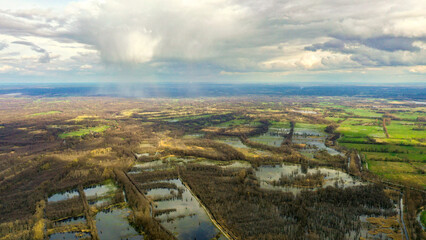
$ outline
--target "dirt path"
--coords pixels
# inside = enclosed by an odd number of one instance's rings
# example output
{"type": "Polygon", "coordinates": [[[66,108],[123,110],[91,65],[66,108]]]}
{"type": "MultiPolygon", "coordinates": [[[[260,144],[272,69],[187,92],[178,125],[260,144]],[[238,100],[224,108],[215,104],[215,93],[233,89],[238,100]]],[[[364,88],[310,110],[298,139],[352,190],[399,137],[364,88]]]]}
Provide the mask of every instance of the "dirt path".
{"type": "Polygon", "coordinates": [[[99,240],[98,232],[97,231],[96,224],[91,214],[90,208],[87,201],[86,196],[84,192],[83,187],[80,185],[78,188],[78,189],[82,203],[84,208],[84,212],[86,217],[87,224],[89,225],[91,235],[93,240],[99,240]]]}
{"type": "Polygon", "coordinates": [[[384,133],[386,136],[386,138],[389,138],[390,137],[388,133],[386,125],[386,121],[384,117],[382,120],[383,129],[384,133]]]}
{"type": "Polygon", "coordinates": [[[291,121],[290,124],[290,130],[288,134],[286,135],[284,140],[281,145],[283,146],[286,145],[291,145],[293,136],[294,134],[294,130],[296,123],[293,121],[291,121]]]}
{"type": "MultiPolygon", "coordinates": [[[[127,173],[121,170],[114,169],[114,172],[117,178],[116,179],[124,185],[125,191],[129,190],[126,186],[130,187],[132,192],[136,193],[135,199],[136,198],[138,203],[135,205],[144,206],[142,205],[149,206],[150,215],[151,219],[148,226],[142,226],[148,228],[144,229],[147,230],[149,235],[149,230],[156,231],[152,233],[159,235],[152,236],[163,239],[167,237],[167,239],[176,239],[172,232],[168,230],[162,225],[160,223],[153,215],[154,211],[153,210],[152,201],[146,197],[133,180],[127,173]]],[[[134,205],[130,207],[135,207],[134,205]]]]}

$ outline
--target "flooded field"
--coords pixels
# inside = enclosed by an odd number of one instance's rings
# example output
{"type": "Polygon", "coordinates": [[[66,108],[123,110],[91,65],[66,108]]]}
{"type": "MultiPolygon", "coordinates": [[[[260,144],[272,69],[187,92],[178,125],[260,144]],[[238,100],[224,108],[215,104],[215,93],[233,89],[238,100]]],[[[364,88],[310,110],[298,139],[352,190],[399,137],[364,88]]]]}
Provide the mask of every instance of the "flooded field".
{"type": "MultiPolygon", "coordinates": [[[[118,188],[112,180],[108,180],[100,184],[94,185],[84,188],[83,190],[90,208],[97,213],[92,217],[95,219],[96,227],[99,237],[103,240],[128,239],[143,239],[143,236],[136,231],[129,223],[127,218],[130,210],[125,202],[116,202],[119,201],[124,201],[124,195],[117,200],[117,193],[119,196],[122,192],[122,190],[118,188]]],[[[83,216],[66,218],[53,223],[55,228],[61,227],[66,230],[64,232],[54,233],[49,235],[49,239],[91,239],[91,235],[80,228],[88,229],[86,218],[83,214],[83,216]],[[73,232],[69,232],[69,229],[74,229],[73,232]],[[81,229],[77,231],[75,229],[81,229]]],[[[73,190],[68,192],[55,194],[50,197],[48,203],[53,204],[58,204],[74,198],[79,204],[82,204],[78,190],[73,190]]]]}
{"type": "Polygon", "coordinates": [[[259,136],[252,137],[248,138],[252,141],[268,145],[277,147],[281,146],[286,134],[288,134],[290,130],[289,128],[269,128],[268,132],[259,136]]]}
{"type": "Polygon", "coordinates": [[[87,198],[96,197],[103,197],[111,194],[115,192],[117,189],[116,185],[111,181],[108,181],[101,185],[95,185],[85,188],[84,187],[84,192],[87,198]]]}
{"type": "Polygon", "coordinates": [[[86,224],[86,218],[84,216],[80,216],[78,217],[72,217],[61,220],[55,222],[55,225],[63,226],[68,225],[72,225],[82,223],[82,224],[86,224]]]}
{"type": "Polygon", "coordinates": [[[316,152],[321,150],[325,150],[331,155],[344,155],[332,148],[330,148],[325,145],[325,141],[328,135],[322,131],[318,129],[299,128],[295,127],[293,138],[293,143],[300,144],[304,144],[307,146],[299,151],[308,158],[313,158],[316,152]]]}
{"type": "MultiPolygon", "coordinates": [[[[153,181],[141,183],[141,188],[145,189],[144,185],[156,184],[156,187],[147,187],[146,196],[154,201],[153,209],[154,215],[166,229],[173,233],[179,239],[212,239],[216,237],[219,239],[226,239],[212,222],[202,206],[180,179],[165,180],[153,181]]],[[[178,164],[183,164],[189,162],[195,162],[203,164],[201,160],[170,157],[163,160],[146,163],[136,164],[129,173],[135,174],[147,171],[151,171],[169,169],[178,164]]],[[[204,164],[213,164],[206,161],[204,164]]]]}
{"type": "Polygon", "coordinates": [[[210,220],[205,211],[197,200],[178,178],[171,180],[161,181],[161,182],[175,185],[177,189],[163,188],[158,188],[152,189],[147,192],[147,196],[148,196],[155,200],[155,211],[157,211],[156,216],[164,227],[176,235],[177,239],[211,239],[219,235],[219,239],[226,239],[210,220]],[[174,196],[171,199],[170,196],[174,196]]]}
{"type": "MultiPolygon", "coordinates": [[[[274,181],[279,181],[282,176],[288,176],[295,175],[306,176],[306,174],[314,174],[318,172],[324,175],[324,182],[322,187],[332,186],[343,187],[343,188],[347,187],[358,186],[364,184],[364,183],[345,173],[340,171],[326,168],[317,168],[303,169],[301,165],[296,165],[280,164],[282,165],[268,166],[261,166],[257,168],[255,173],[260,182],[260,186],[266,189],[287,191],[295,194],[299,193],[303,190],[309,189],[304,187],[286,186],[278,186],[273,184],[274,181]]],[[[310,188],[314,190],[318,188],[310,188]]]]}
{"type": "Polygon", "coordinates": [[[139,240],[145,238],[137,232],[129,223],[127,217],[130,213],[130,209],[126,207],[122,208],[114,207],[109,209],[102,211],[96,214],[95,218],[96,222],[96,226],[100,239],[105,240],[125,239],[132,240],[139,240]]]}
{"type": "MultiPolygon", "coordinates": [[[[175,235],[179,239],[212,239],[216,237],[219,239],[226,239],[212,222],[202,206],[180,179],[169,179],[165,180],[160,180],[144,182],[140,185],[142,189],[146,189],[145,195],[154,202],[153,207],[153,214],[165,228],[175,235]],[[148,187],[148,185],[153,186],[155,187],[148,187]]],[[[196,159],[182,159],[173,157],[163,160],[146,163],[136,164],[129,173],[138,174],[148,171],[162,170],[166,169],[173,168],[173,165],[180,164],[187,162],[192,162],[196,159]]]]}
{"type": "Polygon", "coordinates": [[[77,190],[73,190],[69,191],[60,193],[57,193],[53,195],[48,198],[48,202],[56,202],[70,199],[79,196],[79,194],[77,190]]]}
{"type": "MultiPolygon", "coordinates": [[[[322,150],[326,150],[329,154],[334,155],[342,154],[334,149],[326,146],[325,141],[328,135],[321,129],[317,128],[317,129],[301,127],[297,127],[297,123],[296,125],[292,139],[292,142],[296,144],[302,144],[306,145],[304,148],[299,150],[302,154],[310,158],[313,158],[316,152],[322,150]]],[[[280,147],[282,143],[285,139],[287,134],[290,132],[290,128],[275,128],[271,127],[266,133],[261,135],[248,138],[252,141],[264,144],[271,146],[280,147]]],[[[224,143],[231,142],[232,144],[232,140],[228,140],[224,143]]]]}
{"type": "Polygon", "coordinates": [[[224,138],[219,138],[218,141],[229,145],[236,148],[249,148],[245,145],[244,145],[238,137],[222,137],[224,138]]]}

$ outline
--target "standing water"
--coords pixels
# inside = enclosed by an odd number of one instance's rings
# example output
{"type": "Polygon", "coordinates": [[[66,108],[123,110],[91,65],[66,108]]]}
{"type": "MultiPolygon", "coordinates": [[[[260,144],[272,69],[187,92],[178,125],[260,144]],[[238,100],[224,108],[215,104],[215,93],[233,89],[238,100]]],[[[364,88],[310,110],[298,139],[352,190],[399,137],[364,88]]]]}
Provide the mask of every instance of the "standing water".
{"type": "Polygon", "coordinates": [[[158,201],[155,201],[155,206],[154,210],[159,212],[157,218],[165,228],[172,232],[177,238],[182,240],[187,239],[211,239],[219,236],[219,239],[226,239],[215,226],[211,221],[205,211],[197,200],[179,179],[160,181],[162,182],[175,184],[179,190],[173,189],[155,188],[148,191],[146,195],[158,201]],[[166,197],[167,200],[161,200],[161,197],[166,197]],[[172,194],[176,197],[169,198],[172,194]],[[176,192],[181,192],[182,194],[176,194],[176,192]]]}
{"type": "MultiPolygon", "coordinates": [[[[287,191],[296,194],[307,188],[300,187],[286,186],[275,186],[272,182],[277,181],[283,176],[300,175],[304,176],[308,173],[313,174],[318,172],[324,175],[324,182],[322,187],[332,186],[347,187],[356,186],[364,184],[360,181],[345,173],[337,170],[325,168],[315,168],[309,169],[304,173],[301,165],[294,165],[280,164],[282,165],[266,166],[261,166],[257,169],[255,173],[260,182],[260,187],[266,189],[287,191]]],[[[312,188],[313,191],[318,188],[312,188]]]]}

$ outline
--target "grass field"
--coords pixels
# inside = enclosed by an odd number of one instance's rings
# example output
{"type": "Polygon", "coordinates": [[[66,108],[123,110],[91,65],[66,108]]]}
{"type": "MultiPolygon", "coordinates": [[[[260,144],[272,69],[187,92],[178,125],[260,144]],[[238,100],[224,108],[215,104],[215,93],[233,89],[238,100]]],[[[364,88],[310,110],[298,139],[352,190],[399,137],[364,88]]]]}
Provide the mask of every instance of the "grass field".
{"type": "Polygon", "coordinates": [[[343,109],[347,112],[350,113],[354,114],[355,116],[364,117],[371,117],[378,118],[382,117],[382,114],[378,113],[375,112],[369,109],[359,108],[344,107],[343,109]]]}
{"type": "Polygon", "coordinates": [[[414,161],[421,162],[425,164],[426,164],[425,154],[419,154],[411,153],[407,154],[401,153],[392,153],[372,152],[364,152],[364,153],[367,158],[367,159],[388,161],[414,161]]]}
{"type": "Polygon", "coordinates": [[[389,145],[377,144],[370,144],[348,143],[341,143],[341,145],[350,148],[357,149],[358,151],[369,152],[378,152],[399,153],[411,153],[422,154],[426,153],[426,147],[408,146],[389,145]]]}
{"type": "Polygon", "coordinates": [[[213,116],[210,114],[204,114],[204,115],[188,116],[181,117],[170,119],[174,121],[178,121],[193,120],[203,118],[207,118],[213,116]]]}
{"type": "Polygon", "coordinates": [[[30,116],[39,116],[43,115],[58,114],[63,112],[59,111],[49,111],[47,112],[43,112],[31,114],[30,116]]]}
{"type": "Polygon", "coordinates": [[[382,177],[391,181],[403,183],[408,183],[421,186],[426,188],[426,175],[420,173],[418,169],[408,163],[400,162],[375,161],[374,161],[368,160],[369,170],[382,177]]]}
{"type": "Polygon", "coordinates": [[[375,138],[375,141],[378,143],[384,143],[398,145],[413,145],[426,146],[426,143],[423,141],[415,139],[410,139],[392,138],[375,138]]]}
{"type": "Polygon", "coordinates": [[[392,173],[415,173],[417,172],[415,168],[408,163],[402,162],[396,162],[376,161],[368,161],[369,165],[369,169],[375,172],[379,175],[387,174],[392,173]]]}
{"type": "Polygon", "coordinates": [[[86,120],[93,120],[99,118],[98,116],[88,115],[82,115],[78,116],[75,118],[69,120],[69,121],[73,121],[78,122],[86,120]]]}
{"type": "MultiPolygon", "coordinates": [[[[426,187],[426,176],[421,173],[425,171],[426,158],[425,156],[426,150],[426,144],[424,140],[426,136],[425,132],[419,124],[414,121],[402,121],[392,120],[387,126],[387,130],[391,138],[386,138],[383,129],[381,120],[372,118],[349,118],[339,124],[340,126],[336,131],[343,135],[338,141],[340,145],[350,149],[355,149],[363,154],[368,162],[370,171],[388,180],[401,183],[426,187]]],[[[364,109],[360,111],[352,111],[355,115],[369,117],[376,117],[364,109]]],[[[416,120],[418,115],[413,114],[412,120],[416,120]]]]}
{"type": "Polygon", "coordinates": [[[355,137],[355,138],[343,136],[344,137],[339,138],[338,141],[340,144],[347,143],[371,143],[371,141],[366,137],[355,137]]]}
{"type": "Polygon", "coordinates": [[[242,118],[240,119],[236,119],[229,121],[221,123],[214,126],[221,127],[230,127],[234,126],[245,125],[258,126],[260,123],[257,121],[253,121],[249,119],[242,118]]]}
{"type": "Polygon", "coordinates": [[[381,144],[373,144],[345,143],[341,143],[339,144],[345,147],[358,150],[359,152],[363,152],[366,155],[367,159],[376,160],[386,160],[409,161],[415,161],[426,162],[426,156],[425,158],[426,149],[425,147],[413,146],[404,146],[385,144],[387,145],[381,144]]]}
{"type": "Polygon", "coordinates": [[[388,112],[392,115],[398,118],[405,120],[415,121],[419,117],[426,117],[426,108],[424,107],[419,107],[415,108],[387,108],[381,109],[388,112]]]}
{"type": "Polygon", "coordinates": [[[336,122],[344,120],[344,118],[334,117],[325,117],[325,119],[331,121],[336,122]]]}
{"type": "Polygon", "coordinates": [[[412,122],[404,121],[391,121],[391,124],[387,126],[387,129],[390,136],[390,138],[407,139],[417,139],[426,138],[426,129],[421,127],[418,125],[412,122]]]}
{"type": "Polygon", "coordinates": [[[271,121],[271,126],[269,127],[274,128],[290,128],[290,122],[285,122],[271,121]]]}
{"type": "Polygon", "coordinates": [[[319,130],[323,131],[327,125],[325,124],[317,124],[301,123],[297,122],[295,126],[295,128],[304,129],[310,129],[319,130]]]}
{"type": "Polygon", "coordinates": [[[69,137],[80,137],[88,134],[92,132],[94,132],[98,133],[103,132],[109,128],[110,127],[106,125],[103,125],[95,127],[81,129],[76,131],[63,133],[58,136],[63,139],[69,137]]]}
{"type": "Polygon", "coordinates": [[[368,137],[377,138],[384,138],[385,136],[382,125],[380,127],[378,120],[374,119],[367,119],[359,118],[361,119],[353,118],[349,118],[341,123],[339,127],[336,131],[340,133],[344,134],[345,137],[354,138],[364,138],[368,137]]]}

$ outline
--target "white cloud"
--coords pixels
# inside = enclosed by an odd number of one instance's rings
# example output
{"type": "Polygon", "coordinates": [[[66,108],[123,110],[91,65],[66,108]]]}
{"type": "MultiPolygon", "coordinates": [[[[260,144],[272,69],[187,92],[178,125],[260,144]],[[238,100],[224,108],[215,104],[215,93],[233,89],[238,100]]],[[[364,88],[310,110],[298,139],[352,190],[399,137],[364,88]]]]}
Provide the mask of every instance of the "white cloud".
{"type": "Polygon", "coordinates": [[[156,58],[181,59],[192,60],[203,59],[221,54],[220,50],[226,45],[226,41],[232,41],[241,37],[245,30],[243,22],[247,9],[226,0],[206,1],[177,1],[169,0],[147,1],[127,0],[129,1],[110,0],[105,2],[92,1],[84,3],[72,4],[66,11],[76,15],[73,21],[69,22],[71,34],[78,40],[92,45],[99,50],[104,61],[116,63],[146,63],[156,58]]]}
{"type": "Polygon", "coordinates": [[[410,72],[417,73],[422,73],[426,74],[426,65],[421,65],[423,66],[415,66],[409,69],[410,72]]]}
{"type": "MultiPolygon", "coordinates": [[[[292,71],[305,72],[333,70],[347,71],[388,66],[406,68],[426,65],[426,2],[415,0],[362,0],[358,1],[344,0],[292,0],[288,1],[274,0],[269,1],[251,0],[186,0],[182,1],[168,0],[81,0],[53,9],[46,7],[47,1],[37,7],[20,8],[14,3],[12,9],[0,8],[0,65],[7,65],[26,72],[67,71],[102,73],[109,69],[120,71],[129,66],[138,73],[155,74],[210,74],[225,75],[229,73],[268,72],[285,72],[292,71]],[[12,42],[21,42],[20,48],[12,42]],[[28,42],[26,49],[23,42],[28,42]]],[[[24,6],[36,6],[32,3],[24,6]]]]}
{"type": "Polygon", "coordinates": [[[14,69],[12,68],[14,67],[7,65],[3,65],[1,66],[0,67],[0,73],[3,73],[8,72],[14,69]]]}
{"type": "Polygon", "coordinates": [[[80,69],[85,70],[90,69],[94,68],[92,67],[94,66],[87,64],[80,66],[80,69]]]}

